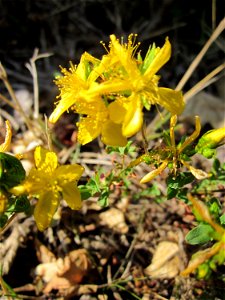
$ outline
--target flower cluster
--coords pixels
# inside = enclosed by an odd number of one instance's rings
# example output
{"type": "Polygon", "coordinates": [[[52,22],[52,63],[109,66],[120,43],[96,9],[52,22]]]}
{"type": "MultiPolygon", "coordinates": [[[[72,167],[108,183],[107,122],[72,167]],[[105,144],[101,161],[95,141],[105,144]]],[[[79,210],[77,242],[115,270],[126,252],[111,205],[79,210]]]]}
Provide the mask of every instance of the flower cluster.
{"type": "Polygon", "coordinates": [[[167,38],[162,48],[157,47],[153,44],[149,49],[144,59],[141,56],[140,52],[137,53],[138,43],[135,44],[136,35],[132,34],[128,38],[128,43],[121,42],[113,35],[110,36],[109,48],[101,60],[94,57],[87,53],[82,54],[80,62],[77,66],[71,65],[69,70],[62,68],[62,72],[63,76],[57,78],[56,83],[60,91],[59,100],[55,109],[49,118],[50,122],[55,123],[60,117],[65,112],[69,109],[80,115],[80,119],[77,124],[78,128],[78,140],[82,145],[90,142],[100,135],[103,141],[106,145],[117,146],[125,146],[127,142],[127,138],[132,136],[138,132],[141,128],[143,123],[143,108],[150,109],[151,105],[160,105],[170,112],[172,115],[179,114],[183,111],[184,105],[182,93],[171,89],[158,86],[160,76],[155,75],[163,65],[169,60],[171,53],[171,44],[167,38]]]}

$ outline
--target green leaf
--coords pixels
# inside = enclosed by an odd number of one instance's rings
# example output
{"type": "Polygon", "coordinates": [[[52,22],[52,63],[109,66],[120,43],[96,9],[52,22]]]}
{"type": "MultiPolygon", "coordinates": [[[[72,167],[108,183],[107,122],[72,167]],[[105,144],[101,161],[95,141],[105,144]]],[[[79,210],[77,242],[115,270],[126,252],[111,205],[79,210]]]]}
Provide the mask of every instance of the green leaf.
{"type": "Polygon", "coordinates": [[[144,74],[151,64],[154,59],[155,55],[155,51],[156,47],[154,43],[152,46],[150,46],[147,52],[144,60],[141,66],[140,65],[140,70],[142,74],[144,74]]]}
{"type": "Polygon", "coordinates": [[[187,235],[185,239],[189,244],[193,245],[202,244],[210,241],[214,238],[212,238],[214,232],[215,232],[213,228],[210,225],[206,224],[201,224],[191,230],[187,235]]]}
{"type": "Polygon", "coordinates": [[[121,155],[127,155],[128,153],[132,153],[136,151],[136,149],[133,145],[132,147],[132,141],[128,141],[128,142],[125,147],[119,147],[107,146],[106,149],[107,153],[111,154],[112,153],[119,153],[121,155]]]}
{"type": "Polygon", "coordinates": [[[209,206],[209,210],[210,212],[214,217],[215,218],[217,219],[219,216],[221,212],[221,204],[217,198],[213,197],[214,198],[211,198],[209,202],[206,204],[209,206]]]}
{"type": "Polygon", "coordinates": [[[176,196],[179,191],[182,190],[183,186],[184,186],[187,184],[192,182],[195,178],[190,172],[181,172],[183,173],[179,173],[175,178],[173,175],[168,176],[167,181],[167,198],[168,200],[176,196]]]}
{"type": "Polygon", "coordinates": [[[224,214],[220,216],[220,223],[223,225],[225,225],[225,212],[224,214]]]}
{"type": "Polygon", "coordinates": [[[31,207],[30,202],[27,197],[28,196],[23,195],[12,199],[12,197],[9,201],[9,207],[7,208],[7,212],[29,212],[29,211],[31,207]]]}
{"type": "Polygon", "coordinates": [[[7,223],[8,219],[7,215],[4,214],[0,214],[0,228],[5,227],[3,226],[7,223]]]}
{"type": "Polygon", "coordinates": [[[106,190],[102,191],[100,196],[98,200],[98,204],[102,207],[107,207],[108,205],[109,192],[107,188],[106,190]]]}
{"type": "Polygon", "coordinates": [[[84,200],[85,200],[91,197],[92,195],[93,197],[93,195],[90,189],[85,185],[82,185],[78,186],[81,196],[81,199],[84,200]]]}
{"type": "Polygon", "coordinates": [[[26,174],[24,169],[20,161],[15,157],[6,153],[4,153],[0,152],[0,179],[1,187],[3,187],[6,189],[12,188],[20,183],[25,179],[26,174]]]}
{"type": "Polygon", "coordinates": [[[197,278],[200,279],[208,279],[211,274],[211,271],[209,266],[208,263],[204,263],[200,265],[197,270],[197,278]]]}
{"type": "Polygon", "coordinates": [[[176,188],[175,188],[168,186],[167,189],[167,199],[169,200],[175,197],[176,197],[177,193],[178,193],[178,189],[176,188]]]}

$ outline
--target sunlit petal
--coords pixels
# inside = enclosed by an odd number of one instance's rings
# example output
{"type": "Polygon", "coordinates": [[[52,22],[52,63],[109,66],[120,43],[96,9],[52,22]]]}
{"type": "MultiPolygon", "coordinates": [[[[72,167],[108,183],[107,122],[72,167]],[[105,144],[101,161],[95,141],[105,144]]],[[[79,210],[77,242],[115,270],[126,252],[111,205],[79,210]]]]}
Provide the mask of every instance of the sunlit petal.
{"type": "Polygon", "coordinates": [[[39,198],[34,210],[34,216],[38,229],[41,231],[45,230],[50,224],[53,217],[59,204],[59,200],[58,193],[54,193],[51,191],[47,191],[47,192],[40,194],[39,198]]]}
{"type": "Polygon", "coordinates": [[[37,169],[46,173],[52,173],[57,167],[58,163],[58,159],[56,154],[52,151],[47,150],[40,146],[39,146],[35,148],[34,156],[35,162],[35,164],[37,169]]]}
{"type": "Polygon", "coordinates": [[[182,92],[173,90],[172,89],[160,87],[159,89],[158,87],[158,97],[157,104],[161,105],[162,106],[172,114],[174,114],[178,115],[182,113],[184,108],[184,102],[182,92]]]}
{"type": "Polygon", "coordinates": [[[78,129],[78,141],[83,145],[84,145],[90,142],[100,135],[101,131],[101,123],[95,119],[91,117],[85,117],[87,118],[83,118],[77,123],[78,129]]]}
{"type": "Polygon", "coordinates": [[[166,39],[164,46],[160,49],[153,60],[144,74],[145,77],[146,75],[149,79],[150,78],[157,73],[162,66],[170,59],[171,53],[171,45],[168,39],[166,39]]]}
{"type": "Polygon", "coordinates": [[[64,199],[67,203],[70,208],[74,210],[79,210],[81,207],[81,197],[80,192],[75,183],[67,183],[69,184],[64,185],[63,190],[63,197],[64,199]]]}
{"type": "Polygon", "coordinates": [[[117,124],[121,124],[123,121],[126,113],[126,109],[123,107],[119,101],[115,101],[111,103],[110,103],[108,107],[110,119],[115,123],[117,124]]]}
{"type": "Polygon", "coordinates": [[[73,182],[79,180],[84,171],[84,168],[81,166],[77,164],[72,164],[74,165],[65,165],[59,166],[56,170],[54,174],[54,178],[58,181],[59,184],[64,190],[64,186],[69,182],[73,182]]]}
{"type": "Polygon", "coordinates": [[[112,56],[113,55],[117,56],[118,59],[126,71],[129,76],[134,77],[139,75],[140,73],[139,69],[138,69],[136,61],[133,57],[133,50],[136,49],[136,45],[132,45],[132,40],[131,42],[132,37],[131,35],[128,39],[130,38],[130,44],[128,40],[128,44],[121,45],[118,39],[117,40],[115,35],[110,35],[111,44],[110,47],[110,52],[112,52],[112,56]]]}
{"type": "Polygon", "coordinates": [[[122,130],[122,134],[127,137],[129,137],[137,133],[141,129],[143,122],[143,115],[142,108],[140,102],[135,99],[135,97],[139,97],[135,95],[131,97],[133,98],[130,103],[124,119],[122,130]]]}
{"type": "Polygon", "coordinates": [[[76,96],[71,94],[72,93],[64,93],[61,98],[61,99],[58,103],[56,107],[52,113],[49,118],[49,121],[52,123],[56,123],[60,117],[64,112],[68,111],[69,108],[74,104],[76,100],[76,96]]]}
{"type": "Polygon", "coordinates": [[[113,123],[112,121],[109,121],[105,123],[102,130],[102,139],[103,143],[107,145],[124,147],[127,143],[127,139],[122,135],[122,130],[121,125],[113,123]]]}

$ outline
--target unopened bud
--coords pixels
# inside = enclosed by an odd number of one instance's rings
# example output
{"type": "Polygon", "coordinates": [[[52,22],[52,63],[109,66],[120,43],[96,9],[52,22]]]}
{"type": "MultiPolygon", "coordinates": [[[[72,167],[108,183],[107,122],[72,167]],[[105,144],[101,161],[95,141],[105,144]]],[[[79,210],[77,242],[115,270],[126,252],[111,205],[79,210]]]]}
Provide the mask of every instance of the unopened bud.
{"type": "Polygon", "coordinates": [[[225,143],[225,126],[224,128],[214,129],[207,132],[199,139],[198,143],[195,148],[196,152],[200,153],[201,154],[207,158],[212,158],[215,153],[215,149],[225,143]]]}

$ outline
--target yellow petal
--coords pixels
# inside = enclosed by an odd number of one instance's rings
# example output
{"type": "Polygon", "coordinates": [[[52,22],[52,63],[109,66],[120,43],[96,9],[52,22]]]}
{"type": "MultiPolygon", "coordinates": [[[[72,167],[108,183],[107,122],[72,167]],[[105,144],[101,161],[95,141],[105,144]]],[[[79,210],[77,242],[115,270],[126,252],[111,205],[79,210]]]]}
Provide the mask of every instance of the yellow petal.
{"type": "Polygon", "coordinates": [[[72,164],[74,165],[63,165],[58,167],[54,173],[54,177],[58,182],[60,186],[64,188],[64,185],[70,182],[74,182],[79,180],[84,171],[84,168],[81,166],[77,164],[72,164]]]}
{"type": "Polygon", "coordinates": [[[133,95],[135,96],[131,96],[132,98],[125,116],[123,123],[122,130],[122,134],[127,137],[129,137],[137,133],[141,129],[143,122],[143,115],[142,108],[140,102],[135,98],[139,96],[133,95]]]}
{"type": "Polygon", "coordinates": [[[169,38],[167,38],[164,45],[159,51],[152,62],[149,67],[144,74],[145,77],[146,75],[149,79],[150,78],[157,73],[160,68],[170,59],[171,53],[171,45],[168,39],[169,38]]]}
{"type": "Polygon", "coordinates": [[[113,93],[130,90],[132,87],[132,86],[129,80],[125,80],[111,79],[113,80],[109,80],[102,83],[93,85],[88,91],[85,91],[81,94],[84,99],[88,102],[91,102],[93,98],[94,98],[101,95],[113,93]]]}
{"type": "Polygon", "coordinates": [[[115,102],[110,103],[108,107],[110,119],[115,123],[117,124],[121,124],[123,121],[126,113],[126,109],[117,101],[113,101],[115,102]]]}
{"type": "Polygon", "coordinates": [[[90,142],[100,135],[101,131],[102,124],[98,121],[95,119],[91,117],[85,117],[87,118],[83,118],[77,123],[78,129],[78,141],[83,145],[84,145],[90,142]]]}
{"type": "MultiPolygon", "coordinates": [[[[86,76],[81,72],[85,72],[81,70],[79,70],[80,76],[77,73],[76,66],[75,66],[71,64],[70,69],[68,70],[64,68],[61,69],[63,76],[56,78],[55,82],[57,86],[58,86],[60,91],[60,95],[58,98],[62,99],[58,102],[56,107],[49,119],[50,122],[54,123],[58,120],[60,116],[72,106],[74,105],[79,97],[79,93],[83,90],[87,89],[88,87],[87,81],[83,79],[82,76],[86,76]]],[[[81,64],[81,69],[83,68],[85,63],[81,64]]]]}
{"type": "Polygon", "coordinates": [[[85,56],[91,63],[96,65],[94,68],[91,72],[87,80],[90,85],[92,83],[97,80],[96,79],[102,75],[102,73],[103,73],[108,70],[110,62],[110,57],[109,59],[108,55],[104,55],[101,60],[99,60],[90,55],[91,54],[85,53],[85,56]]]}
{"type": "Polygon", "coordinates": [[[80,192],[75,183],[67,183],[69,184],[64,185],[63,190],[63,197],[64,199],[67,203],[70,208],[74,210],[79,210],[81,207],[81,197],[80,192]]]}
{"type": "Polygon", "coordinates": [[[173,115],[178,115],[182,113],[184,108],[184,102],[182,92],[173,90],[168,88],[164,88],[160,87],[159,89],[158,87],[158,93],[159,97],[157,101],[156,102],[167,110],[173,115]]]}
{"type": "Polygon", "coordinates": [[[6,131],[4,144],[3,142],[0,146],[0,152],[7,152],[9,150],[11,141],[12,133],[11,127],[9,121],[7,120],[5,121],[6,131]]]}
{"type": "Polygon", "coordinates": [[[109,121],[105,123],[102,130],[102,140],[104,144],[112,146],[118,146],[122,147],[126,146],[127,142],[127,140],[122,134],[122,132],[121,125],[116,124],[111,121],[109,121]]]}
{"type": "Polygon", "coordinates": [[[133,53],[137,46],[133,45],[132,42],[132,36],[129,37],[128,44],[121,45],[115,35],[110,35],[111,44],[110,47],[110,54],[113,56],[117,56],[118,59],[126,71],[128,75],[132,78],[136,77],[140,75],[140,72],[138,68],[136,60],[133,57],[133,53]]]}
{"type": "Polygon", "coordinates": [[[50,191],[44,193],[42,193],[39,198],[34,210],[34,216],[38,229],[41,231],[45,230],[50,224],[59,204],[59,197],[58,193],[54,193],[50,191]]]}
{"type": "Polygon", "coordinates": [[[58,163],[58,159],[56,153],[53,152],[43,148],[41,146],[37,146],[34,153],[35,164],[37,169],[46,173],[52,173],[57,167],[58,163]]]}
{"type": "Polygon", "coordinates": [[[67,92],[62,95],[61,99],[58,103],[56,107],[52,113],[49,118],[49,121],[52,123],[56,123],[57,121],[60,117],[66,110],[67,112],[69,108],[75,103],[76,99],[76,95],[74,93],[74,95],[70,93],[67,92]]]}
{"type": "Polygon", "coordinates": [[[167,161],[164,161],[158,168],[152,171],[147,174],[141,179],[140,183],[146,183],[150,181],[160,174],[161,174],[162,171],[167,167],[168,163],[167,161]]]}

